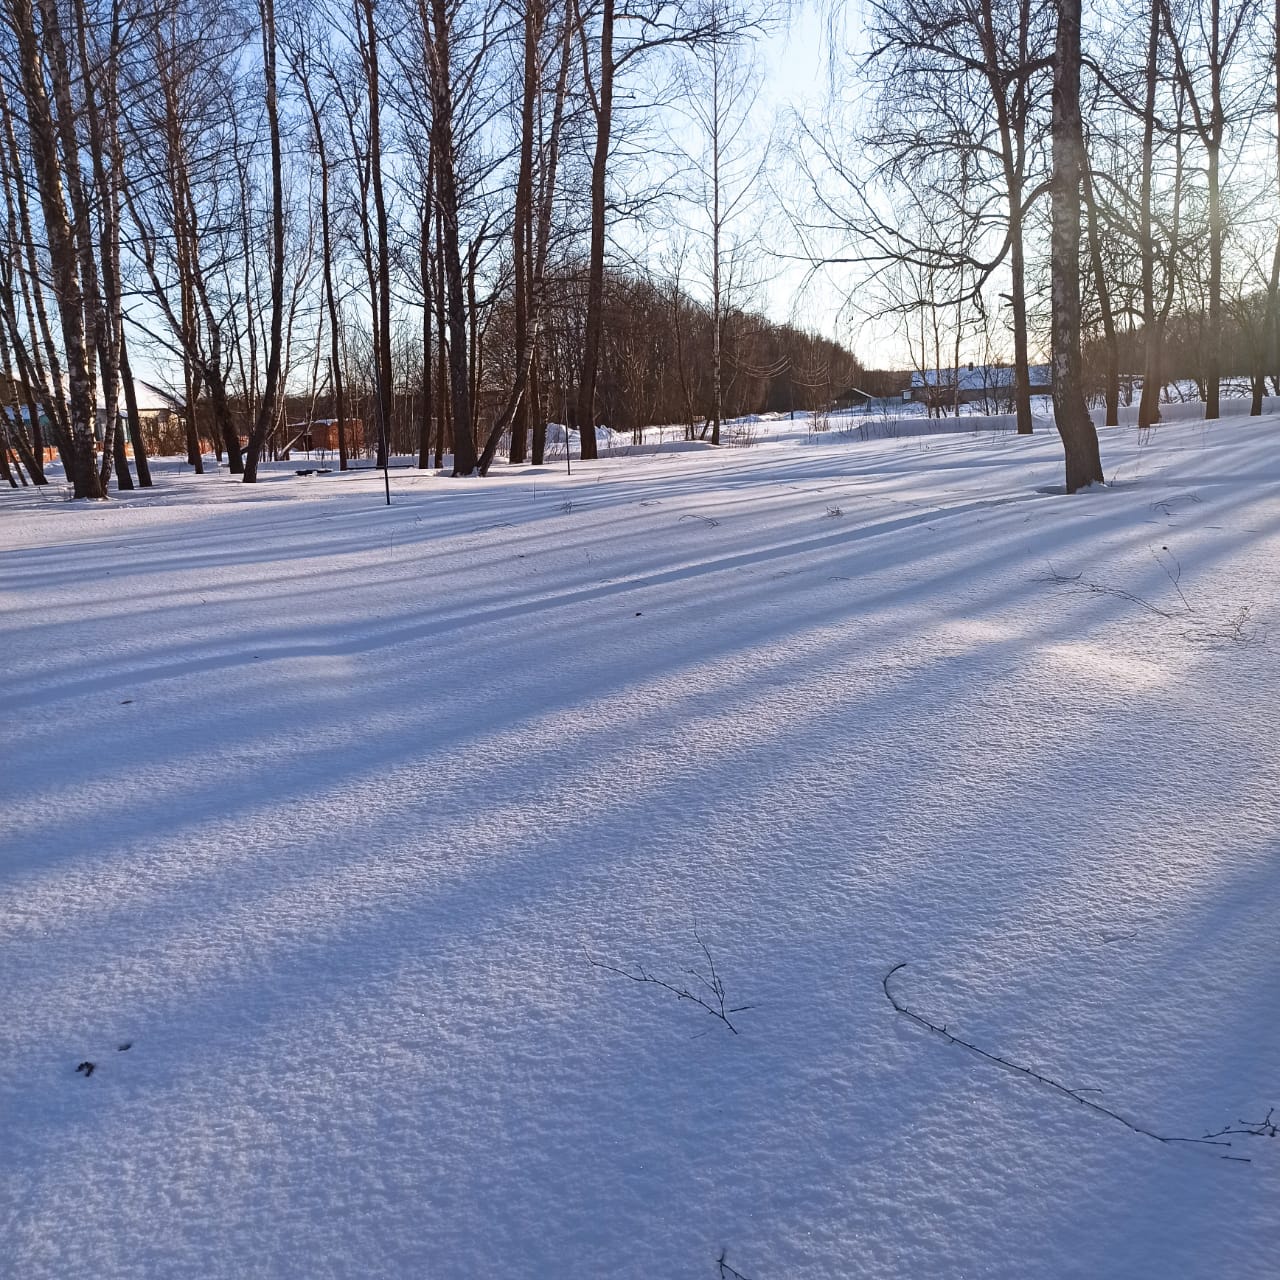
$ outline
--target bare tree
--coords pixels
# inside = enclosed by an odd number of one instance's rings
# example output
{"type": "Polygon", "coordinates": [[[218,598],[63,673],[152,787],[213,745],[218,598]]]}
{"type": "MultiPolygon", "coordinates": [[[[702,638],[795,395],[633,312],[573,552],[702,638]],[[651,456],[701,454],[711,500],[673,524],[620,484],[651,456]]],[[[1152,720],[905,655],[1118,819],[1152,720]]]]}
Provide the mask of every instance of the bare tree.
{"type": "Polygon", "coordinates": [[[6,414],[6,436],[36,485],[44,484],[42,413],[46,416],[65,460],[72,448],[59,348],[55,340],[44,295],[43,278],[34,233],[29,191],[9,96],[0,75],[0,116],[4,131],[4,145],[0,147],[0,187],[4,192],[8,252],[0,260],[0,306],[5,328],[4,371],[9,379],[11,413],[6,414]]]}
{"type": "Polygon", "coordinates": [[[575,0],[567,0],[551,40],[544,39],[550,25],[543,0],[526,0],[519,159],[513,222],[514,342],[512,385],[505,404],[491,428],[476,464],[481,475],[487,473],[503,433],[511,430],[511,462],[522,461],[531,408],[537,413],[534,369],[546,307],[546,273],[553,232],[553,214],[576,26],[575,0]],[[538,121],[547,117],[545,98],[549,98],[549,123],[539,132],[538,121]],[[554,70],[554,78],[546,76],[547,67],[554,70]],[[542,88],[549,78],[549,90],[542,88]]]}
{"type": "Polygon", "coordinates": [[[689,111],[701,144],[691,149],[689,157],[697,181],[703,231],[707,240],[708,272],[712,310],[710,439],[713,446],[721,444],[721,425],[724,412],[724,356],[725,316],[728,287],[753,237],[732,234],[741,216],[758,194],[758,187],[769,161],[769,147],[752,134],[751,106],[759,86],[748,41],[757,28],[758,20],[744,9],[731,7],[729,0],[710,0],[706,11],[707,35],[695,48],[683,82],[689,111]]]}
{"type": "Polygon", "coordinates": [[[59,317],[67,392],[68,424],[63,455],[76,498],[103,498],[107,496],[95,455],[96,402],[93,367],[94,341],[101,328],[97,274],[73,98],[70,53],[66,44],[62,19],[53,0],[39,0],[38,14],[29,0],[5,0],[4,12],[15,37],[18,78],[23,101],[31,159],[42,211],[51,280],[59,317]]]}
{"type": "Polygon", "coordinates": [[[277,78],[277,47],[274,0],[259,0],[264,88],[272,167],[270,337],[264,390],[245,454],[243,480],[247,483],[255,483],[261,453],[269,433],[275,425],[279,394],[283,345],[284,301],[285,215],[283,185],[283,161],[277,78]]]}
{"type": "Polygon", "coordinates": [[[1224,224],[1221,174],[1227,126],[1251,121],[1260,107],[1258,87],[1252,83],[1233,84],[1231,72],[1256,12],[1253,0],[1225,0],[1206,0],[1175,13],[1174,0],[1159,0],[1165,37],[1172,53],[1179,85],[1186,94],[1194,131],[1205,152],[1209,232],[1207,297],[1208,320],[1205,344],[1206,420],[1220,417],[1220,394],[1224,224]]]}
{"type": "Polygon", "coordinates": [[[1053,395],[1056,424],[1064,445],[1068,494],[1103,480],[1097,435],[1084,398],[1080,338],[1080,270],[1079,253],[1082,176],[1086,165],[1080,96],[1081,36],[1081,0],[1055,0],[1057,15],[1052,108],[1052,136],[1053,144],[1051,273],[1053,395]]]}
{"type": "Polygon", "coordinates": [[[869,18],[873,45],[864,65],[875,86],[876,108],[871,127],[861,132],[872,163],[848,158],[848,140],[838,122],[831,127],[805,126],[804,137],[813,154],[805,164],[819,198],[808,220],[813,231],[853,241],[848,250],[832,255],[818,248],[809,252],[812,261],[857,264],[876,274],[902,265],[930,270],[947,291],[933,301],[949,306],[970,302],[981,317],[988,285],[1005,273],[1013,348],[1014,395],[1018,432],[1031,433],[1026,228],[1034,204],[1047,189],[1042,175],[1045,79],[1050,65],[1049,0],[907,0],[906,4],[872,3],[869,18]],[[902,218],[894,206],[927,204],[926,236],[913,233],[918,220],[902,218]]]}
{"type": "Polygon", "coordinates": [[[446,306],[448,378],[454,475],[471,475],[476,470],[477,458],[472,423],[471,382],[468,358],[467,294],[462,262],[458,157],[455,141],[457,110],[453,40],[459,7],[455,0],[419,0],[427,84],[431,103],[431,148],[435,180],[435,198],[446,306]]]}
{"type": "Polygon", "coordinates": [[[727,13],[716,18],[696,0],[639,0],[619,12],[614,0],[600,0],[598,10],[587,10],[579,0],[578,18],[584,86],[595,132],[591,152],[590,205],[591,214],[587,270],[583,347],[572,424],[578,428],[583,459],[596,458],[596,386],[599,373],[604,313],[605,248],[609,213],[608,184],[615,144],[615,89],[622,76],[647,64],[653,76],[652,58],[665,51],[694,48],[713,36],[726,40],[732,33],[727,13]],[[594,23],[595,39],[588,32],[594,23]]]}
{"type": "Polygon", "coordinates": [[[257,243],[253,223],[253,165],[257,136],[241,117],[247,107],[234,73],[249,33],[235,15],[174,8],[156,15],[148,35],[148,57],[139,57],[129,66],[131,109],[121,117],[128,152],[122,174],[122,196],[132,228],[130,242],[133,285],[153,306],[133,311],[137,330],[182,359],[188,460],[199,474],[203,469],[197,417],[202,396],[207,395],[214,443],[225,449],[233,474],[243,470],[239,428],[233,406],[231,381],[246,337],[250,345],[250,376],[241,375],[242,390],[256,389],[256,359],[253,350],[257,243]],[[159,333],[147,310],[157,311],[168,333],[159,333]]]}
{"type": "MultiPolygon", "coordinates": [[[[1262,414],[1266,373],[1269,366],[1275,376],[1280,377],[1280,355],[1277,351],[1277,344],[1280,340],[1280,225],[1276,232],[1267,289],[1267,297],[1259,358],[1254,372],[1251,414],[1255,416],[1262,414]]],[[[1275,152],[1277,189],[1280,189],[1280,0],[1276,0],[1272,28],[1272,39],[1269,54],[1271,78],[1275,94],[1275,152]]]]}
{"type": "Polygon", "coordinates": [[[331,168],[326,115],[332,98],[319,96],[313,47],[320,39],[308,26],[302,14],[294,14],[282,42],[295,81],[303,97],[311,127],[311,142],[320,180],[320,206],[322,281],[330,344],[328,363],[336,419],[340,470],[348,470],[347,410],[340,345],[340,325],[335,275],[336,242],[333,232],[332,202],[330,194],[331,168]]]}
{"type": "Polygon", "coordinates": [[[377,393],[378,437],[377,466],[387,465],[390,444],[394,391],[392,360],[389,218],[383,169],[383,130],[381,104],[381,80],[379,68],[379,31],[375,18],[376,0],[356,0],[357,47],[363,70],[368,103],[369,150],[369,173],[374,204],[376,239],[375,249],[376,277],[370,280],[376,308],[375,337],[375,368],[377,393]]]}

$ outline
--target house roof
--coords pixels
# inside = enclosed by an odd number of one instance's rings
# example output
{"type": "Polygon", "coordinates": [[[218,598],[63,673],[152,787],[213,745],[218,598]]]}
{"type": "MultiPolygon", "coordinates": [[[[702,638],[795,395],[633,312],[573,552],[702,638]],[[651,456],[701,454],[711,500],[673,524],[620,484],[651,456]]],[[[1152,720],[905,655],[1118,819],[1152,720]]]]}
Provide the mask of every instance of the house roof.
{"type": "MultiPolygon", "coordinates": [[[[132,381],[138,409],[140,414],[153,414],[165,411],[180,413],[183,408],[184,397],[179,394],[161,389],[148,382],[135,377],[132,381]]],[[[121,417],[127,412],[123,379],[121,379],[118,397],[118,407],[121,417]]],[[[98,380],[94,386],[97,408],[102,409],[103,396],[101,384],[98,380]]],[[[66,380],[64,376],[64,388],[66,380]]]]}
{"type": "MultiPolygon", "coordinates": [[[[184,399],[179,395],[168,393],[142,380],[134,379],[134,388],[139,414],[154,414],[166,411],[181,412],[184,399]]],[[[11,384],[21,389],[24,385],[0,373],[0,389],[6,393],[3,408],[10,417],[16,413],[23,422],[30,417],[24,404],[15,408],[10,402],[9,388],[11,384]]],[[[126,411],[126,404],[122,385],[118,401],[118,412],[123,417],[126,411]]],[[[102,410],[101,387],[95,384],[96,408],[100,414],[102,410]]],[[[41,409],[40,416],[41,422],[47,423],[47,416],[41,409]]]]}
{"type": "MultiPolygon", "coordinates": [[[[167,410],[181,413],[184,398],[176,393],[167,392],[145,381],[134,378],[134,389],[139,413],[151,413],[167,410]]],[[[120,397],[123,404],[123,390],[120,397]]]]}
{"type": "MultiPolygon", "coordinates": [[[[935,388],[979,392],[1013,387],[1013,366],[1003,365],[975,365],[960,368],[932,369],[912,372],[911,385],[912,389],[935,388]]],[[[1051,382],[1050,367],[1047,363],[1028,366],[1029,381],[1032,385],[1048,386],[1051,382]]]]}

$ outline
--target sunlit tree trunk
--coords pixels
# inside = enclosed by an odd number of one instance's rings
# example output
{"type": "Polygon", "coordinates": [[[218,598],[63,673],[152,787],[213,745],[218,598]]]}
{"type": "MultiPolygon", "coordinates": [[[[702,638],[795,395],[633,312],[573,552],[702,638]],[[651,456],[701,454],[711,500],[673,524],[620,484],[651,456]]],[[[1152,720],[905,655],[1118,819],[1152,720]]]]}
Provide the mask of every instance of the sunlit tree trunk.
{"type": "Polygon", "coordinates": [[[67,382],[70,448],[64,456],[75,497],[99,499],[107,496],[95,461],[95,399],[90,359],[92,339],[86,324],[87,309],[75,234],[63,181],[63,165],[78,166],[78,154],[59,156],[58,129],[46,84],[52,81],[56,92],[70,97],[70,84],[57,85],[58,67],[49,67],[42,56],[40,41],[60,42],[59,17],[54,11],[52,29],[49,25],[50,3],[42,6],[43,30],[38,34],[30,0],[8,0],[8,11],[17,46],[16,52],[26,109],[29,140],[48,244],[50,276],[58,309],[67,382]]]}

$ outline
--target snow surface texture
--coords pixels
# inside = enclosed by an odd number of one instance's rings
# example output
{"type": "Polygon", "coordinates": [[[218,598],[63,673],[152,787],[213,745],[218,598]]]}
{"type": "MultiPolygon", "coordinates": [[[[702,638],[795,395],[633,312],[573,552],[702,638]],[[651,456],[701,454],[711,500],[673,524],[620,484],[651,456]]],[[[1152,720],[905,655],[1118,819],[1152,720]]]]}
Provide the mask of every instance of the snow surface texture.
{"type": "Polygon", "coordinates": [[[1280,589],[1279,423],[1273,419],[1103,433],[1109,488],[1065,497],[1057,437],[985,432],[866,440],[782,433],[752,449],[636,454],[562,470],[501,469],[483,483],[397,470],[389,510],[373,473],[300,477],[281,467],[256,487],[164,469],[157,490],[91,506],[29,492],[0,499],[4,651],[0,943],[0,1272],[17,1277],[719,1277],[719,1257],[748,1278],[1275,1277],[1280,1141],[1244,1135],[1223,1148],[1162,1144],[948,1042],[892,1010],[881,983],[895,963],[895,997],[951,1031],[1167,1136],[1197,1136],[1280,1106],[1280,972],[1277,968],[1280,633],[1267,639],[1280,589]],[[691,1002],[588,963],[637,966],[678,986],[708,972],[699,937],[715,962],[738,1034],[691,1002]]]}

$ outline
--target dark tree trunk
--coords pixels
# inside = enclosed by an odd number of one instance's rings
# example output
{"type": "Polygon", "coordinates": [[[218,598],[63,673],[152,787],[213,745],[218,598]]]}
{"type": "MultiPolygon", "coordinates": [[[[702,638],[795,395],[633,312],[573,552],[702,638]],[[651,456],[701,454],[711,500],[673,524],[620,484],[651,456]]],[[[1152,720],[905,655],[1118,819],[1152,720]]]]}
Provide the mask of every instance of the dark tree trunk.
{"type": "Polygon", "coordinates": [[[1082,188],[1085,201],[1091,264],[1100,313],[1103,325],[1106,356],[1104,378],[1105,426],[1117,426],[1120,392],[1119,359],[1118,341],[1102,250],[1091,172],[1086,164],[1083,171],[1082,188]]]}
{"type": "Polygon", "coordinates": [[[256,482],[258,465],[262,449],[276,421],[283,341],[285,228],[282,168],[283,164],[281,134],[277,100],[276,43],[274,0],[260,0],[267,120],[269,129],[272,172],[272,238],[270,343],[263,396],[251,434],[244,462],[244,483],[256,482]]]}
{"type": "Polygon", "coordinates": [[[525,0],[529,7],[526,17],[521,172],[517,190],[513,253],[516,271],[516,353],[513,384],[506,405],[493,424],[478,462],[479,473],[486,475],[504,431],[511,430],[510,462],[523,462],[531,422],[535,432],[534,462],[540,466],[545,452],[545,420],[542,416],[534,370],[542,325],[545,270],[551,235],[552,212],[574,32],[574,0],[567,0],[561,37],[560,64],[554,92],[552,115],[540,177],[541,198],[534,200],[533,148],[538,74],[537,48],[545,20],[542,0],[525,0]]]}
{"type": "Polygon", "coordinates": [[[466,280],[469,389],[469,402],[471,407],[470,428],[471,439],[475,441],[478,434],[479,404],[479,391],[481,383],[481,355],[477,293],[478,255],[481,246],[478,241],[472,241],[467,257],[466,280]]]}
{"type": "MultiPolygon", "coordinates": [[[[107,497],[96,463],[94,429],[94,397],[90,358],[92,336],[86,329],[86,301],[78,269],[79,259],[75,236],[64,197],[61,158],[58,153],[57,130],[46,86],[46,67],[39,51],[34,16],[28,0],[13,0],[12,9],[19,67],[27,112],[32,161],[42,205],[49,256],[49,271],[58,307],[66,365],[69,433],[64,459],[76,498],[100,499],[107,497]]],[[[77,163],[77,155],[64,157],[69,165],[77,163]]],[[[41,7],[47,22],[50,5],[41,7]]],[[[45,30],[46,39],[54,36],[45,30]]]]}
{"type": "MultiPolygon", "coordinates": [[[[1011,307],[1013,324],[1014,354],[1013,388],[1017,435],[1029,435],[1033,433],[1033,422],[1031,408],[1024,246],[1023,220],[1021,208],[1011,205],[1010,224],[1011,250],[1010,260],[1011,278],[1011,307]]],[[[1019,185],[1015,194],[1020,203],[1022,190],[1019,185]]]]}
{"type": "Polygon", "coordinates": [[[304,63],[298,67],[298,76],[310,116],[321,179],[320,204],[323,266],[323,288],[330,333],[330,377],[333,390],[338,441],[339,469],[346,472],[349,465],[345,395],[341,364],[339,316],[333,279],[332,261],[333,257],[328,158],[322,116],[313,94],[307,69],[304,63]]]}
{"type": "MultiPolygon", "coordinates": [[[[1262,339],[1262,350],[1254,386],[1254,399],[1253,414],[1260,415],[1263,411],[1263,400],[1265,396],[1267,370],[1273,363],[1280,334],[1280,232],[1278,232],[1274,252],[1267,297],[1262,339]]],[[[1280,129],[1280,0],[1275,0],[1272,55],[1273,84],[1276,95],[1276,126],[1280,129]]],[[[1280,163],[1280,132],[1276,132],[1276,161],[1280,163]]]]}
{"type": "Polygon", "coordinates": [[[1066,487],[1068,494],[1103,480],[1097,435],[1084,398],[1080,342],[1081,322],[1079,245],[1080,237],[1080,193],[1085,158],[1080,100],[1081,0],[1056,0],[1057,25],[1052,102],[1052,127],[1051,316],[1053,392],[1056,424],[1064,445],[1066,487]]]}
{"type": "Polygon", "coordinates": [[[369,96],[370,146],[370,173],[375,204],[378,310],[376,370],[379,422],[377,467],[387,466],[392,444],[392,421],[394,405],[394,389],[392,359],[389,226],[382,167],[378,33],[373,14],[374,0],[362,0],[367,54],[366,76],[369,96]]]}
{"type": "Polygon", "coordinates": [[[129,468],[127,455],[125,451],[125,441],[124,434],[118,428],[112,435],[112,446],[118,490],[129,491],[134,489],[134,483],[129,468]]]}
{"type": "Polygon", "coordinates": [[[516,188],[513,225],[514,313],[515,362],[513,399],[514,403],[509,419],[510,437],[509,460],[512,464],[524,463],[526,457],[528,422],[526,387],[529,359],[530,319],[530,296],[533,273],[533,166],[536,97],[538,86],[538,47],[543,21],[543,0],[525,0],[524,25],[524,60],[521,111],[520,157],[516,188]]]}
{"type": "MultiPolygon", "coordinates": [[[[977,20],[983,53],[985,74],[995,114],[1008,206],[1008,227],[1011,284],[1010,299],[1014,344],[1013,392],[1017,434],[1032,434],[1026,292],[1025,243],[1025,163],[1027,115],[1027,88],[1011,85],[1008,70],[1009,54],[998,31],[993,0],[982,0],[977,20]]],[[[1025,67],[1029,60],[1029,24],[1031,8],[1025,1],[1019,5],[1017,67],[1025,67]]]]}
{"type": "Polygon", "coordinates": [[[447,0],[431,0],[433,57],[432,64],[432,145],[436,166],[436,197],[440,220],[443,267],[447,300],[448,365],[452,428],[453,475],[468,476],[475,472],[477,459],[471,424],[470,382],[468,369],[467,298],[460,243],[460,217],[453,129],[454,112],[450,39],[450,10],[447,0]]]}
{"type": "Polygon", "coordinates": [[[422,312],[422,404],[419,430],[418,469],[429,469],[430,465],[433,407],[432,350],[433,274],[431,249],[432,239],[432,190],[434,183],[433,163],[429,154],[421,220],[420,275],[423,295],[422,312]]]}
{"type": "Polygon", "coordinates": [[[435,468],[441,471],[445,454],[450,449],[449,428],[451,418],[448,365],[447,310],[444,276],[444,242],[443,221],[437,204],[435,222],[434,305],[436,324],[436,421],[435,468]]]}
{"type": "Polygon", "coordinates": [[[1209,241],[1209,287],[1208,328],[1203,347],[1204,356],[1206,391],[1205,420],[1217,420],[1220,416],[1222,281],[1222,218],[1220,180],[1220,145],[1210,146],[1208,157],[1208,191],[1210,234],[1209,241]]]}
{"type": "Polygon", "coordinates": [[[1148,30],[1143,126],[1143,144],[1139,199],[1142,304],[1145,357],[1143,381],[1137,424],[1143,428],[1159,421],[1160,345],[1156,331],[1155,254],[1152,205],[1153,191],[1154,137],[1156,118],[1156,98],[1159,82],[1159,44],[1161,0],[1152,0],[1148,30]]]}
{"type": "MultiPolygon", "coordinates": [[[[421,228],[421,278],[423,293],[422,318],[422,402],[419,430],[418,469],[429,469],[430,465],[433,407],[432,351],[432,269],[430,249],[431,237],[431,218],[429,209],[423,216],[421,228]]],[[[432,180],[428,177],[428,190],[432,180]]]]}
{"type": "Polygon", "coordinates": [[[140,487],[145,488],[153,486],[148,457],[142,430],[135,387],[128,355],[126,338],[122,327],[120,337],[120,364],[122,387],[125,401],[127,427],[140,487]]]}
{"type": "Polygon", "coordinates": [[[546,417],[542,410],[539,368],[539,363],[536,354],[531,364],[529,398],[531,418],[531,465],[542,466],[545,461],[546,433],[546,417]]]}
{"type": "Polygon", "coordinates": [[[19,431],[14,430],[10,436],[10,442],[19,461],[34,485],[39,486],[48,484],[47,478],[44,474],[42,453],[37,453],[19,431]]]}
{"type": "MultiPolygon", "coordinates": [[[[6,198],[12,195],[18,231],[25,250],[22,267],[15,261],[25,315],[32,336],[29,360],[17,344],[18,327],[14,298],[9,297],[10,321],[15,343],[14,353],[22,377],[30,431],[30,450],[34,467],[23,458],[34,484],[43,485],[48,483],[43,471],[44,438],[40,422],[39,402],[44,404],[60,453],[69,457],[72,451],[59,358],[45,302],[35,237],[32,233],[29,198],[13,124],[14,114],[0,80],[0,113],[4,122],[5,151],[0,168],[6,188],[6,198]]],[[[17,438],[21,445],[25,445],[20,432],[17,438]]]]}
{"type": "Polygon", "coordinates": [[[577,397],[575,417],[580,439],[581,458],[593,461],[598,455],[595,432],[595,398],[603,324],[604,268],[606,225],[606,184],[611,138],[614,77],[613,41],[615,18],[614,0],[603,0],[600,39],[599,87],[595,103],[596,133],[591,175],[591,222],[583,356],[577,397]]]}

